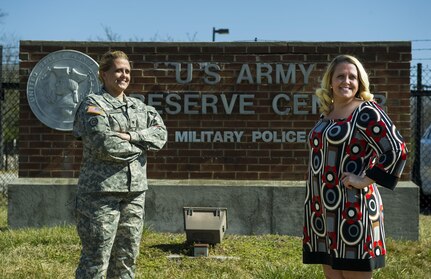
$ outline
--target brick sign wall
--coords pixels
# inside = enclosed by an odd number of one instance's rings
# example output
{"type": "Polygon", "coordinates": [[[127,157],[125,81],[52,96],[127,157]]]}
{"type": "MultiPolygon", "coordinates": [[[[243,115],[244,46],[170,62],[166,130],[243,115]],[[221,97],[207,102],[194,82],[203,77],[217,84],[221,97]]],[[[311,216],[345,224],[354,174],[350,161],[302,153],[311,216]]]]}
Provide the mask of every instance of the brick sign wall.
{"type": "MultiPolygon", "coordinates": [[[[159,110],[168,129],[169,136],[167,145],[161,152],[149,154],[148,177],[156,179],[305,180],[308,161],[306,135],[319,117],[317,101],[313,95],[329,62],[338,54],[353,54],[362,61],[370,76],[371,90],[385,108],[408,142],[410,138],[410,94],[409,90],[411,50],[411,42],[305,43],[288,42],[266,43],[120,43],[20,41],[20,97],[19,177],[46,177],[65,178],[78,177],[81,159],[82,145],[72,137],[71,133],[52,129],[41,123],[32,112],[27,99],[26,88],[30,73],[40,59],[57,50],[75,50],[86,54],[98,61],[103,53],[111,48],[125,51],[133,62],[132,81],[127,93],[145,97],[145,102],[154,106],[159,110]]],[[[403,180],[409,180],[410,163],[405,170],[403,180]]]]}

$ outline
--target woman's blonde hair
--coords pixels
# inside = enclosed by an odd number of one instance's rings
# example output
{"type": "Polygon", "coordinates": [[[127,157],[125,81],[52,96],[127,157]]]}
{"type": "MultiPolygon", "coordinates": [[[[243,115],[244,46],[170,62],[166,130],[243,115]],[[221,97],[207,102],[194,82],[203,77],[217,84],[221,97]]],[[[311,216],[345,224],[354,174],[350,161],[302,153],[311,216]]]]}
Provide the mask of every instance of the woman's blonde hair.
{"type": "Polygon", "coordinates": [[[319,100],[320,106],[320,112],[325,115],[327,115],[332,111],[333,107],[332,105],[333,101],[333,93],[331,87],[331,82],[336,66],[342,63],[349,63],[355,65],[358,73],[359,86],[358,91],[355,96],[365,101],[373,100],[374,96],[370,93],[369,88],[369,82],[368,75],[360,61],[356,58],[350,55],[340,55],[335,57],[329,65],[325,73],[321,82],[321,87],[316,90],[316,94],[319,100]]]}
{"type": "Polygon", "coordinates": [[[109,51],[103,54],[99,62],[99,70],[98,77],[101,82],[104,83],[103,77],[102,77],[101,73],[104,72],[108,71],[111,67],[116,59],[124,59],[129,60],[128,56],[122,51],[109,51]]]}

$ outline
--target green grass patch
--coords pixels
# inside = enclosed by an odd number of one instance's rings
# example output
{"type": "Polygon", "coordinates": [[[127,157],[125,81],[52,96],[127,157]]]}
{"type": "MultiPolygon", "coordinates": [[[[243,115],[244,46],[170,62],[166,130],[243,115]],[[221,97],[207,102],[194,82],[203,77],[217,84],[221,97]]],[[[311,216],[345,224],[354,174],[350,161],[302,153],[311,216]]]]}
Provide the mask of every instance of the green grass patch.
{"type": "MultiPolygon", "coordinates": [[[[319,265],[302,265],[301,238],[288,236],[274,235],[244,236],[226,234],[222,243],[210,248],[209,257],[194,258],[190,256],[193,248],[185,244],[185,234],[157,233],[147,229],[143,236],[137,270],[136,278],[240,278],[275,279],[304,278],[324,278],[319,265]],[[228,259],[215,258],[211,256],[224,256],[228,259]],[[173,259],[169,255],[177,255],[181,256],[173,259]]],[[[0,209],[0,278],[26,278],[74,278],[74,271],[78,262],[80,249],[80,243],[74,226],[34,229],[27,229],[11,230],[7,228],[7,210],[4,204],[0,209]]],[[[431,216],[420,216],[420,241],[396,241],[392,239],[387,239],[388,248],[387,267],[376,272],[372,278],[378,279],[383,278],[430,278],[431,270],[431,216]]]]}

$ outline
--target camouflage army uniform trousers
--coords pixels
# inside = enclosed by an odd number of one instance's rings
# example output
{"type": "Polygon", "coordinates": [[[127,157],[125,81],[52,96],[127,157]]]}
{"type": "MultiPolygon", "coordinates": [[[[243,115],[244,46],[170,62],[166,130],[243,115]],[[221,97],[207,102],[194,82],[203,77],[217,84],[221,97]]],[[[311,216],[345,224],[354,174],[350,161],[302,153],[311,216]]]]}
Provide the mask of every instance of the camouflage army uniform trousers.
{"type": "Polygon", "coordinates": [[[82,245],[81,257],[76,272],[76,278],[134,278],[136,264],[143,227],[144,217],[145,192],[118,193],[106,192],[99,193],[86,193],[77,195],[75,214],[76,214],[77,229],[82,245]]]}

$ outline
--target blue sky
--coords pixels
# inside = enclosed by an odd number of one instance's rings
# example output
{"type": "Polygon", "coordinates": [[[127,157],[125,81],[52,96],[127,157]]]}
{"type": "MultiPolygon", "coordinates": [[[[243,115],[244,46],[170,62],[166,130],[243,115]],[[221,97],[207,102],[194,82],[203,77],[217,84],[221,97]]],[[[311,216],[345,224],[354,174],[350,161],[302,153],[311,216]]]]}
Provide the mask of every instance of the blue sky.
{"type": "Polygon", "coordinates": [[[160,0],[152,1],[138,0],[118,1],[76,0],[72,1],[52,0],[2,0],[0,7],[1,11],[8,14],[0,21],[0,34],[17,40],[68,40],[81,41],[106,39],[105,30],[109,30],[122,41],[157,41],[208,42],[212,40],[212,28],[229,28],[229,35],[216,35],[216,41],[263,41],[407,41],[413,41],[413,63],[421,62],[425,64],[431,64],[431,0],[364,0],[358,1],[322,0],[268,0],[264,1],[224,0],[211,1],[199,0],[160,0]]]}

